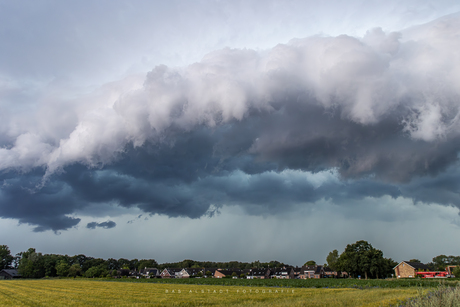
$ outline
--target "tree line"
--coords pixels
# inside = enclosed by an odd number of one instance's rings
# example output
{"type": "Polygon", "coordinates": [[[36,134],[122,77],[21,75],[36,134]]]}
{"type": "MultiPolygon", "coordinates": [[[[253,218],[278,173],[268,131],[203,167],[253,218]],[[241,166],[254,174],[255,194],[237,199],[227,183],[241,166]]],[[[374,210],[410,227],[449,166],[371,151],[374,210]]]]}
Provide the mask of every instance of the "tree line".
{"type": "MultiPolygon", "coordinates": [[[[162,269],[167,268],[218,268],[225,269],[236,268],[240,269],[261,268],[279,268],[288,265],[278,261],[262,262],[258,261],[250,262],[240,262],[236,261],[224,262],[218,262],[185,260],[178,262],[158,264],[154,259],[127,259],[123,258],[117,259],[112,258],[106,259],[90,257],[81,254],[73,256],[53,254],[43,254],[32,248],[12,256],[8,246],[0,244],[0,269],[16,268],[23,277],[35,278],[65,276],[103,277],[124,274],[128,274],[129,270],[140,270],[146,267],[162,269]]],[[[375,248],[366,241],[358,241],[353,244],[348,244],[343,252],[339,255],[338,251],[334,250],[328,254],[325,265],[337,272],[347,272],[350,277],[373,278],[382,278],[389,277],[394,273],[393,268],[399,263],[389,258],[384,258],[381,250],[375,248]]],[[[440,255],[433,258],[431,263],[426,264],[432,271],[443,271],[449,265],[460,266],[460,256],[452,256],[440,255]]],[[[306,261],[305,265],[316,265],[316,261],[306,261]]],[[[410,262],[421,262],[417,259],[411,259],[410,262]]]]}
{"type": "Polygon", "coordinates": [[[139,271],[145,268],[157,268],[162,271],[165,268],[220,268],[224,269],[235,268],[244,269],[258,267],[258,268],[267,267],[277,268],[285,265],[278,261],[263,262],[255,261],[250,263],[233,261],[229,262],[219,262],[184,260],[180,262],[158,264],[156,260],[152,259],[128,259],[122,258],[118,259],[110,258],[106,260],[101,258],[88,257],[82,254],[73,256],[53,254],[43,254],[32,248],[12,256],[8,246],[4,245],[0,245],[0,270],[11,268],[17,269],[22,276],[28,278],[59,277],[75,277],[79,276],[90,277],[106,277],[120,275],[128,275],[129,271],[135,270],[139,271]]]}

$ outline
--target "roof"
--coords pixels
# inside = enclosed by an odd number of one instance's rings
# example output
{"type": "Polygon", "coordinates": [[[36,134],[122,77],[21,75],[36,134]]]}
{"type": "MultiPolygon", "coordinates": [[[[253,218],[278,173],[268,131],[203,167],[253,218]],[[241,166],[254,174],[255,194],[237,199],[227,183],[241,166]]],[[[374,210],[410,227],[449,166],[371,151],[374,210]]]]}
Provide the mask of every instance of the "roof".
{"type": "Polygon", "coordinates": [[[271,269],[270,275],[286,275],[291,274],[292,271],[293,273],[293,268],[274,268],[276,269],[271,269]]]}
{"type": "Polygon", "coordinates": [[[320,274],[323,269],[323,266],[319,265],[316,267],[315,274],[320,274]]]}
{"type": "Polygon", "coordinates": [[[204,268],[186,268],[188,269],[184,269],[188,272],[188,274],[193,276],[194,275],[198,274],[200,272],[204,274],[203,269],[204,268]]]}
{"type": "Polygon", "coordinates": [[[21,277],[21,274],[19,274],[18,270],[14,269],[4,269],[0,271],[0,272],[4,272],[13,277],[21,277]]]}
{"type": "Polygon", "coordinates": [[[268,269],[263,269],[265,268],[259,269],[260,268],[255,268],[250,271],[249,275],[256,276],[265,276],[267,273],[268,269]]]}
{"type": "Polygon", "coordinates": [[[160,273],[158,269],[154,268],[150,268],[152,269],[147,269],[145,270],[145,274],[150,274],[148,275],[152,274],[157,275],[160,273]]]}
{"type": "Polygon", "coordinates": [[[230,276],[234,273],[237,273],[235,274],[239,275],[243,272],[239,269],[229,269],[223,270],[219,269],[216,271],[218,271],[224,275],[226,276],[230,276]]]}
{"type": "Polygon", "coordinates": [[[294,268],[293,269],[295,273],[300,273],[302,271],[302,267],[296,267],[294,268]]]}

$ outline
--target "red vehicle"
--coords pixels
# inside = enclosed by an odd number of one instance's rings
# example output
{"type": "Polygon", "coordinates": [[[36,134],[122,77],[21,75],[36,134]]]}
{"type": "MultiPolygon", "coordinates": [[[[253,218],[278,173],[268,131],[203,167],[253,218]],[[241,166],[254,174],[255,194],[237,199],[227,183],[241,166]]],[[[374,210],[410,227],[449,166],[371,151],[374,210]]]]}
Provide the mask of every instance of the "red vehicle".
{"type": "Polygon", "coordinates": [[[421,276],[421,278],[445,278],[450,277],[450,274],[446,271],[430,271],[426,272],[416,272],[416,276],[417,275],[421,276]]]}

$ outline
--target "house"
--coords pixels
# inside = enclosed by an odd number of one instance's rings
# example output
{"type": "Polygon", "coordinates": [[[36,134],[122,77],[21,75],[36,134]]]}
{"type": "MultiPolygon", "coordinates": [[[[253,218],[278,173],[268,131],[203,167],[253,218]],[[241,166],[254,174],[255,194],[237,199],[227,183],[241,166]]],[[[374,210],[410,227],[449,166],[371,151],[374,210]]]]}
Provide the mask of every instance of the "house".
{"type": "Polygon", "coordinates": [[[205,272],[203,268],[190,268],[186,270],[188,271],[189,277],[203,277],[205,274],[205,272]]]}
{"type": "Polygon", "coordinates": [[[324,276],[324,270],[322,265],[317,265],[315,269],[315,271],[313,277],[313,278],[317,279],[325,277],[324,276]]]}
{"type": "Polygon", "coordinates": [[[291,267],[286,267],[282,268],[275,268],[270,270],[270,278],[285,279],[294,279],[294,269],[291,267]]]}
{"type": "Polygon", "coordinates": [[[190,275],[187,269],[184,268],[176,274],[176,278],[189,278],[190,276],[190,275]]]}
{"type": "Polygon", "coordinates": [[[140,275],[145,277],[148,278],[159,278],[160,276],[160,271],[158,269],[154,268],[149,268],[145,267],[145,268],[140,270],[140,275]]]}
{"type": "Polygon", "coordinates": [[[166,268],[160,273],[160,277],[163,278],[175,278],[181,276],[177,273],[179,273],[183,270],[179,268],[166,268]]]}
{"type": "Polygon", "coordinates": [[[4,269],[0,271],[0,279],[15,279],[23,277],[19,274],[18,270],[14,269],[4,269]]]}
{"type": "Polygon", "coordinates": [[[205,268],[203,269],[204,275],[204,277],[214,277],[214,274],[217,269],[218,268],[205,268]],[[209,274],[206,274],[207,273],[209,274]]]}
{"type": "Polygon", "coordinates": [[[254,269],[250,269],[248,273],[247,271],[247,279],[268,279],[270,275],[270,271],[267,267],[267,269],[263,268],[252,268],[254,269]]]}
{"type": "Polygon", "coordinates": [[[301,279],[305,279],[314,278],[314,275],[316,271],[316,266],[303,266],[299,274],[299,278],[301,279]]]}
{"type": "Polygon", "coordinates": [[[234,277],[239,278],[242,273],[243,272],[239,269],[228,269],[224,270],[220,269],[217,269],[214,273],[214,278],[221,278],[230,277],[234,277]]]}
{"type": "Polygon", "coordinates": [[[336,278],[338,277],[338,273],[337,271],[333,271],[330,267],[325,267],[323,268],[324,272],[324,277],[327,278],[336,278]]]}
{"type": "Polygon", "coordinates": [[[185,268],[180,271],[180,272],[176,274],[176,278],[185,278],[196,277],[200,277],[204,276],[203,268],[185,268]],[[201,273],[201,274],[198,273],[202,272],[201,273]]]}
{"type": "Polygon", "coordinates": [[[416,277],[416,272],[425,271],[429,271],[429,268],[425,264],[417,262],[401,261],[398,265],[393,268],[395,271],[395,276],[398,278],[411,278],[416,277]]]}
{"type": "Polygon", "coordinates": [[[302,271],[302,267],[295,266],[297,267],[293,268],[294,272],[294,279],[299,279],[302,271]]]}

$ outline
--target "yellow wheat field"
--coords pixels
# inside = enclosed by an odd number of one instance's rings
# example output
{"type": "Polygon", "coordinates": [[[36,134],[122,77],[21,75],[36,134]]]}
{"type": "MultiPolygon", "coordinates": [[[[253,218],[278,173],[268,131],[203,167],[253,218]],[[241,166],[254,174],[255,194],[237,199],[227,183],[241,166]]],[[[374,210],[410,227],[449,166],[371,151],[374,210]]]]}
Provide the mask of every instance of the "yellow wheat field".
{"type": "Polygon", "coordinates": [[[64,279],[60,280],[6,280],[0,281],[0,306],[268,306],[387,306],[417,295],[417,289],[412,288],[400,289],[313,289],[291,288],[249,287],[188,285],[99,281],[80,279],[64,279]]]}

